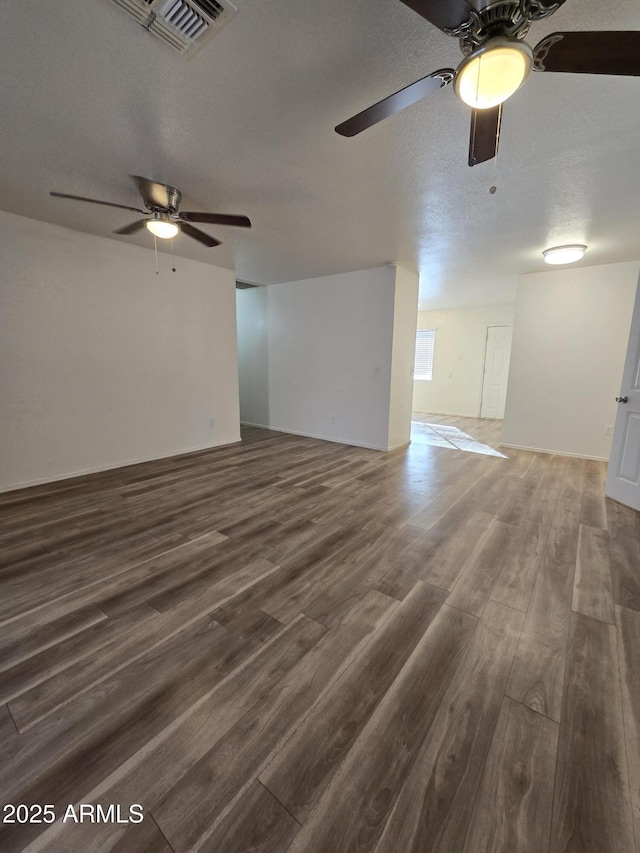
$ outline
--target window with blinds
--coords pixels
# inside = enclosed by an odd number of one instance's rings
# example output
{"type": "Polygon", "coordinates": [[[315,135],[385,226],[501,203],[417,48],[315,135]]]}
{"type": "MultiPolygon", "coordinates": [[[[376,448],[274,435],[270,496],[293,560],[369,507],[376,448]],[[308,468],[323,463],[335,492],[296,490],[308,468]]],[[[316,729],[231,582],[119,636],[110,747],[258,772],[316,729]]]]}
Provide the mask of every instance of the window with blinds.
{"type": "Polygon", "coordinates": [[[431,381],[433,377],[433,368],[435,337],[435,329],[429,330],[418,330],[416,334],[416,340],[414,370],[414,380],[424,380],[431,381]]]}

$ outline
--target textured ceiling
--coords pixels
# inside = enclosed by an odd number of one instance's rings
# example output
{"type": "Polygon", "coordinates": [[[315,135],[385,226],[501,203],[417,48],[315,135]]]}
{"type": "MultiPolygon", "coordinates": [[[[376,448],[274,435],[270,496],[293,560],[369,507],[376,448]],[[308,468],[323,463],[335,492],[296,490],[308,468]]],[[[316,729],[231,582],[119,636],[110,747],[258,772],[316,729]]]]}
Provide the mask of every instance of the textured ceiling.
{"type": "MultiPolygon", "coordinates": [[[[392,260],[421,273],[421,303],[440,307],[512,300],[516,274],[543,270],[542,248],[563,242],[586,242],[590,249],[583,263],[598,264],[639,258],[638,161],[640,129],[640,79],[534,74],[506,106],[498,162],[467,167],[469,115],[450,87],[350,140],[336,135],[333,126],[370,104],[438,68],[458,64],[459,45],[397,0],[236,0],[238,14],[194,56],[187,60],[150,36],[109,0],[4,0],[0,6],[0,151],[0,208],[104,236],[131,220],[127,212],[49,198],[50,189],[138,206],[136,190],[126,175],[134,173],[175,185],[183,191],[183,208],[247,214],[255,225],[251,231],[203,225],[225,244],[209,250],[182,236],[175,240],[176,254],[236,269],[239,279],[268,284],[373,267],[392,260]]],[[[569,0],[551,19],[533,26],[528,39],[532,45],[553,30],[640,29],[640,7],[636,0],[569,0]]],[[[113,238],[150,246],[147,231],[133,237],[113,238]]]]}

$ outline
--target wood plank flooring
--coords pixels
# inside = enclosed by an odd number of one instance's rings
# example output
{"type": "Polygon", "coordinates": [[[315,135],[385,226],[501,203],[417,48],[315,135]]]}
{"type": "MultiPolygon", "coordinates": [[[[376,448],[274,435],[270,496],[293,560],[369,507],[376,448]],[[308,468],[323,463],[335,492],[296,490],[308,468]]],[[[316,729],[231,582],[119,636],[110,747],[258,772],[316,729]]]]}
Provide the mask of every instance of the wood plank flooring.
{"type": "Polygon", "coordinates": [[[603,498],[604,464],[499,447],[500,422],[419,415],[424,426],[412,446],[388,454],[252,428],[243,429],[243,443],[0,495],[0,804],[52,806],[56,822],[0,822],[1,853],[197,853],[640,853],[640,514],[603,498]],[[142,823],[129,821],[136,803],[144,810],[142,823]],[[99,819],[116,804],[121,819],[99,819]]]}

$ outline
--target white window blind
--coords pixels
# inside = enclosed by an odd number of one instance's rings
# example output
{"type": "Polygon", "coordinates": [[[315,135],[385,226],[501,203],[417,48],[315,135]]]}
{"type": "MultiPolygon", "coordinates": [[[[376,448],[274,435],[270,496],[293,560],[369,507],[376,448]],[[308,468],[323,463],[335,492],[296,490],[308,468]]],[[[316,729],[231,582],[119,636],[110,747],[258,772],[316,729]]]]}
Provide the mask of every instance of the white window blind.
{"type": "Polygon", "coordinates": [[[414,380],[432,380],[433,376],[433,368],[435,337],[435,329],[430,330],[418,330],[416,334],[416,341],[414,371],[414,380]]]}

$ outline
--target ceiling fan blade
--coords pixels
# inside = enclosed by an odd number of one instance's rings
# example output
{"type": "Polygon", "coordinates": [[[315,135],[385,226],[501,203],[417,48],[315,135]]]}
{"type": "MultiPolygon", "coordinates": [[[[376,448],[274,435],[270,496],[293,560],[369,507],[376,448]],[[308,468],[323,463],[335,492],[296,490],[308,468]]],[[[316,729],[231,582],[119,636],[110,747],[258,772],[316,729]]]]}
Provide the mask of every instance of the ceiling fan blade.
{"type": "Polygon", "coordinates": [[[492,159],[496,156],[498,150],[502,115],[502,104],[494,108],[479,110],[474,109],[472,113],[469,152],[469,166],[474,166],[492,159]]]}
{"type": "Polygon", "coordinates": [[[129,235],[135,233],[140,230],[144,227],[147,221],[146,218],[142,220],[138,220],[128,225],[114,231],[113,233],[124,235],[129,235]]]}
{"type": "Polygon", "coordinates": [[[190,212],[180,211],[179,215],[181,219],[188,222],[192,222],[216,224],[250,228],[251,223],[248,217],[240,215],[233,215],[216,213],[190,212]]]}
{"type": "Polygon", "coordinates": [[[476,11],[473,4],[464,0],[400,0],[440,30],[455,29],[468,20],[471,11],[476,11]]]}
{"type": "Polygon", "coordinates": [[[140,176],[130,175],[138,189],[146,207],[150,209],[154,209],[169,210],[173,212],[177,212],[181,197],[181,193],[174,187],[156,182],[140,176]]]}
{"type": "Polygon", "coordinates": [[[424,98],[453,81],[455,73],[454,69],[441,69],[391,95],[340,124],[334,129],[341,135],[349,137],[354,136],[405,108],[424,98]]]}
{"type": "Polygon", "coordinates": [[[181,220],[180,223],[180,230],[185,234],[200,242],[208,247],[214,247],[222,244],[221,242],[202,231],[181,220]]]}
{"type": "Polygon", "coordinates": [[[134,212],[144,213],[144,211],[138,208],[128,206],[110,202],[84,197],[51,191],[50,195],[54,197],[86,202],[128,210],[134,212]]]}
{"type": "Polygon", "coordinates": [[[633,76],[640,76],[640,31],[584,31],[582,32],[557,32],[546,37],[534,48],[534,67],[536,71],[633,76]]]}

